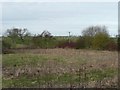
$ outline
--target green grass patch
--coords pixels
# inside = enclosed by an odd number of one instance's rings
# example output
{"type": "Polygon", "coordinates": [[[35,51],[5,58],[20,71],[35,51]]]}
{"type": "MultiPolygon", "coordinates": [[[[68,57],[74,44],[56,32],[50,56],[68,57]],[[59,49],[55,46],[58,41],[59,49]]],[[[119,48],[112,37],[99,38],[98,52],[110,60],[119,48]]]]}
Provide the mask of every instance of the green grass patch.
{"type": "Polygon", "coordinates": [[[33,54],[5,54],[4,56],[3,54],[3,58],[2,62],[3,66],[8,67],[13,67],[15,65],[19,67],[20,66],[28,65],[35,66],[38,64],[42,64],[40,63],[45,62],[49,60],[54,60],[58,62],[65,62],[65,58],[60,56],[49,56],[45,55],[33,54]]]}
{"type": "Polygon", "coordinates": [[[92,81],[103,80],[103,79],[108,77],[112,77],[117,74],[117,70],[116,69],[108,68],[106,69],[102,70],[104,69],[100,70],[101,69],[95,69],[87,72],[86,75],[86,76],[85,80],[88,81],[92,81]]]}

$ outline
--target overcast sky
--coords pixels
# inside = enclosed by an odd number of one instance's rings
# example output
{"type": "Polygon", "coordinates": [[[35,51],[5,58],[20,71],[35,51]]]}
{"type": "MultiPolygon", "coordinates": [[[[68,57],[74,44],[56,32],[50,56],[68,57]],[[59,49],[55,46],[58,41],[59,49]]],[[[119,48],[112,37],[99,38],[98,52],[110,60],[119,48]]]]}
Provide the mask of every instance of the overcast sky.
{"type": "Polygon", "coordinates": [[[81,35],[82,30],[92,25],[103,25],[107,26],[109,32],[112,36],[117,34],[118,32],[118,3],[116,2],[51,2],[27,3],[29,2],[25,3],[26,2],[20,3],[15,2],[13,3],[4,3],[2,6],[2,14],[3,34],[6,29],[14,28],[13,27],[26,28],[32,33],[34,34],[38,34],[42,32],[43,30],[47,30],[51,32],[54,35],[68,35],[69,30],[70,31],[72,35],[81,35]]]}

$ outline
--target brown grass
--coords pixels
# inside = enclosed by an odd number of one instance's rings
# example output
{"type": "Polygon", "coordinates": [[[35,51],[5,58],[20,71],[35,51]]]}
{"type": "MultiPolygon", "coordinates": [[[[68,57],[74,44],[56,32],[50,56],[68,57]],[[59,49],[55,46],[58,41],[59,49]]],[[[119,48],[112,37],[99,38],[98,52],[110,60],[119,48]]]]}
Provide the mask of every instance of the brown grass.
{"type": "MultiPolygon", "coordinates": [[[[109,51],[105,51],[89,50],[84,50],[66,49],[21,49],[19,50],[14,50],[15,53],[21,55],[22,53],[23,57],[23,61],[24,60],[24,56],[26,57],[28,57],[24,55],[35,55],[38,57],[42,55],[43,56],[48,58],[49,59],[42,62],[39,63],[39,62],[34,66],[29,65],[27,64],[23,66],[19,66],[19,67],[15,69],[15,72],[13,72],[14,70],[13,69],[15,68],[11,67],[7,67],[3,65],[3,75],[5,80],[10,79],[15,79],[19,78],[22,74],[29,76],[27,77],[43,76],[47,75],[52,74],[58,75],[58,77],[66,73],[73,75],[80,70],[81,73],[83,69],[83,72],[89,72],[89,71],[97,69],[102,70],[109,68],[112,68],[117,69],[118,67],[118,54],[115,50],[114,52],[109,51]],[[10,74],[13,73],[12,75],[10,74]],[[59,57],[61,58],[58,58],[59,57]]],[[[107,87],[112,87],[113,84],[117,84],[117,75],[115,75],[112,79],[108,77],[103,80],[102,81],[102,87],[106,87],[103,85],[107,85],[107,87]],[[108,82],[110,83],[107,83],[108,82]]],[[[96,82],[92,81],[88,82],[86,87],[96,87],[96,82]]],[[[64,87],[66,86],[71,87],[68,85],[64,85],[64,84],[61,86],[59,85],[55,86],[56,83],[55,82],[53,87],[64,87]]],[[[79,87],[79,83],[75,84],[73,82],[73,86],[78,87],[79,87]]],[[[43,86],[40,87],[44,87],[44,84],[43,86]]],[[[99,87],[98,85],[97,87],[99,87]]],[[[29,58],[28,59],[29,61],[29,58]]]]}

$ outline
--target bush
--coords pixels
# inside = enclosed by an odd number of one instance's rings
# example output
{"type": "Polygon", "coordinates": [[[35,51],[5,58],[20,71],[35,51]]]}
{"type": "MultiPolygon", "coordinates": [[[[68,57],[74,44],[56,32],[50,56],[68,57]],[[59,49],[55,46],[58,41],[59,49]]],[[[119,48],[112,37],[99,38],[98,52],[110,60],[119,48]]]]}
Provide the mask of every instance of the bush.
{"type": "Polygon", "coordinates": [[[56,45],[56,39],[52,37],[51,38],[47,37],[33,37],[32,43],[33,41],[33,47],[36,48],[54,48],[56,45]]]}
{"type": "Polygon", "coordinates": [[[117,44],[114,40],[110,40],[106,46],[105,50],[106,49],[107,50],[114,51],[118,49],[118,45],[117,44]]]}
{"type": "Polygon", "coordinates": [[[71,41],[72,42],[67,41],[66,42],[60,43],[59,44],[57,47],[60,48],[76,48],[76,43],[71,41]]]}
{"type": "Polygon", "coordinates": [[[4,54],[11,53],[10,49],[11,47],[11,43],[6,42],[2,40],[2,53],[4,54]]]}
{"type": "Polygon", "coordinates": [[[82,49],[86,47],[85,44],[85,38],[84,37],[80,37],[77,41],[76,45],[76,49],[82,49]]]}
{"type": "Polygon", "coordinates": [[[95,35],[93,39],[92,47],[95,49],[104,50],[106,48],[108,43],[110,39],[108,35],[103,33],[99,33],[95,35]]]}

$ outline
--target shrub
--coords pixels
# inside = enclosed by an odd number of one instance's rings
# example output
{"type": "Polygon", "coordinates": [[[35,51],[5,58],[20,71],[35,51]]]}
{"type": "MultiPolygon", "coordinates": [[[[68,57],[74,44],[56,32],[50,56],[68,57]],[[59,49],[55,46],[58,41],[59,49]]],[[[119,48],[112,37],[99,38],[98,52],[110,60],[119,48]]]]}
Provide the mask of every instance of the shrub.
{"type": "Polygon", "coordinates": [[[10,51],[11,45],[11,43],[7,42],[6,42],[2,40],[2,53],[5,54],[12,52],[10,51]]]}
{"type": "Polygon", "coordinates": [[[110,40],[106,46],[105,49],[107,50],[114,51],[118,49],[117,43],[115,41],[111,40],[110,40]]]}
{"type": "Polygon", "coordinates": [[[85,44],[85,38],[84,37],[80,37],[77,41],[76,45],[76,49],[82,49],[86,47],[85,44]]]}
{"type": "Polygon", "coordinates": [[[92,46],[94,49],[104,50],[106,47],[110,39],[108,35],[103,33],[99,33],[95,35],[93,39],[92,46]]]}
{"type": "Polygon", "coordinates": [[[72,42],[67,41],[66,42],[60,43],[59,44],[57,47],[60,48],[76,48],[76,43],[71,41],[72,42]]]}
{"type": "Polygon", "coordinates": [[[49,37],[33,37],[32,43],[33,41],[33,47],[36,48],[54,48],[56,45],[56,39],[52,37],[51,38],[49,37]]]}

